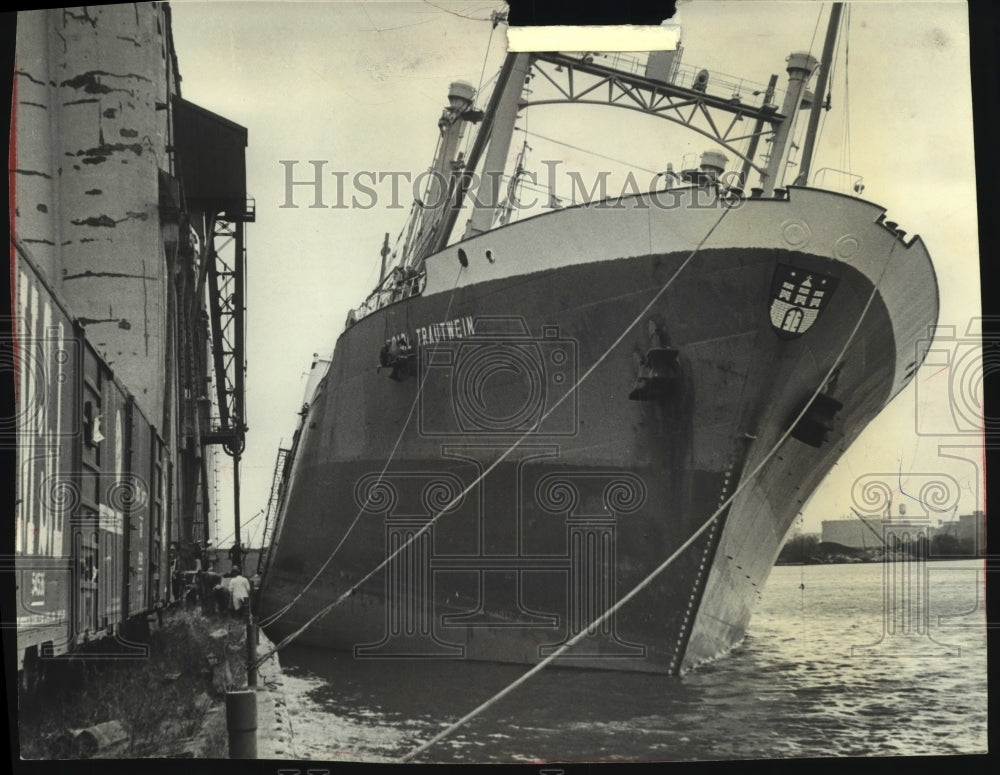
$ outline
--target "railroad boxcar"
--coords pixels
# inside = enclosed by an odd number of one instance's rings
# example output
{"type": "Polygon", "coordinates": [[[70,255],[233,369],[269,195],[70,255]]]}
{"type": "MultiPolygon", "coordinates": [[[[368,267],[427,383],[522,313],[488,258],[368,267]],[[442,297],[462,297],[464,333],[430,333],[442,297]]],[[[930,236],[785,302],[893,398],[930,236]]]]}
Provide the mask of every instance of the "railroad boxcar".
{"type": "Polygon", "coordinates": [[[16,581],[16,621],[19,668],[29,682],[41,659],[80,650],[89,657],[120,658],[145,656],[142,639],[150,614],[171,601],[168,551],[173,525],[172,461],[169,446],[86,336],[84,325],[72,318],[21,246],[17,246],[15,264],[15,314],[6,346],[14,366],[16,389],[15,417],[10,429],[15,435],[17,465],[13,570],[16,581]]]}

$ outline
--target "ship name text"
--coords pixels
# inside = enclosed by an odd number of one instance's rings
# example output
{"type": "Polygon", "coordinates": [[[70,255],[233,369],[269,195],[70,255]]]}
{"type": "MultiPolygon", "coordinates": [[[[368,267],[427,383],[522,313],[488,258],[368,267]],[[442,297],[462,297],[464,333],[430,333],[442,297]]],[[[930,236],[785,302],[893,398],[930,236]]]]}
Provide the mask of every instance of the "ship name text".
{"type": "Polygon", "coordinates": [[[437,342],[462,339],[473,336],[475,332],[475,322],[471,315],[438,323],[434,323],[416,328],[412,335],[402,331],[388,338],[387,342],[403,347],[418,345],[433,344],[437,342]]]}

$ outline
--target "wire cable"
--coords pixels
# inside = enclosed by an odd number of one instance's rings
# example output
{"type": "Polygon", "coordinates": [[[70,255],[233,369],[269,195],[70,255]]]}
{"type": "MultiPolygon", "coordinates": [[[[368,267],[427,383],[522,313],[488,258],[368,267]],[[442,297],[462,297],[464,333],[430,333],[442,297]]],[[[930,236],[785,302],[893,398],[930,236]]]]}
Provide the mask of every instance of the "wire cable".
{"type": "MultiPolygon", "coordinates": [[[[289,644],[316,621],[355,593],[358,588],[386,566],[405,549],[413,543],[487,476],[527,438],[566,400],[575,393],[578,388],[641,321],[648,312],[691,262],[728,214],[732,206],[725,205],[719,217],[710,227],[702,239],[684,260],[673,274],[636,316],[633,320],[565,393],[520,437],[488,466],[467,486],[433,517],[367,574],[329,604],[323,607],[304,624],[277,644],[261,661],[289,644]]],[[[319,576],[317,572],[310,584],[319,576]]],[[[361,511],[355,521],[360,518],[361,511]]],[[[329,558],[323,567],[329,563],[329,558]]],[[[299,599],[301,592],[295,599],[299,599]]]]}
{"type": "Polygon", "coordinates": [[[885,264],[853,328],[837,356],[810,398],[764,457],[741,482],[731,495],[722,502],[711,516],[673,553],[622,598],[595,620],[516,680],[426,742],[399,759],[399,764],[408,762],[496,703],[543,669],[555,659],[596,629],[647,586],[658,576],[698,538],[757,476],[764,467],[777,452],[828,382],[857,333],[876,295],[894,253],[896,243],[894,240],[885,264]]]}
{"type": "Polygon", "coordinates": [[[529,132],[525,129],[516,128],[517,131],[523,131],[527,135],[551,142],[575,150],[592,155],[599,158],[619,164],[654,174],[660,174],[662,171],[653,170],[634,163],[608,156],[592,150],[581,147],[540,134],[536,132],[529,132]]]}
{"type": "MultiPolygon", "coordinates": [[[[369,489],[364,503],[340,540],[320,567],[308,582],[295,596],[291,601],[274,613],[259,622],[260,626],[268,626],[278,620],[294,606],[323,573],[344,544],[364,513],[370,501],[371,493],[375,491],[375,485],[369,489]]],[[[425,370],[403,425],[379,475],[376,485],[381,482],[392,461],[406,431],[412,419],[414,411],[420,398],[424,383],[429,372],[425,370]]],[[[464,267],[460,266],[453,285],[445,314],[445,319],[449,319],[451,307],[453,302],[456,289],[464,267]]],[[[432,346],[437,347],[436,341],[432,346]]]]}

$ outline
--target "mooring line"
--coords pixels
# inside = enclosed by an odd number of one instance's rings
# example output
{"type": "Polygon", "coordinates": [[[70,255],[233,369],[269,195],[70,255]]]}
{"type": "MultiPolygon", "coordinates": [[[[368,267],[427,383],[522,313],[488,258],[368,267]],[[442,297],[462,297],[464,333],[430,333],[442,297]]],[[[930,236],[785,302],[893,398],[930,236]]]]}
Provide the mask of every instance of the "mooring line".
{"type": "MultiPolygon", "coordinates": [[[[302,589],[296,594],[294,598],[274,613],[259,622],[260,626],[268,626],[279,619],[298,602],[305,593],[326,569],[357,524],[368,505],[375,486],[370,489],[364,503],[354,519],[347,529],[338,543],[318,570],[302,589]]],[[[425,370],[406,418],[382,470],[379,474],[376,485],[382,482],[386,472],[393,459],[404,434],[410,422],[423,388],[428,372],[425,370]]],[[[450,312],[459,281],[464,267],[460,265],[456,278],[451,290],[447,307],[445,313],[445,320],[449,319],[450,312]]],[[[432,348],[438,347],[436,341],[432,348]]]]}
{"type": "Polygon", "coordinates": [[[315,614],[304,624],[277,644],[260,661],[288,645],[319,619],[352,595],[360,587],[433,526],[439,518],[460,501],[504,460],[570,396],[574,394],[577,389],[641,320],[691,262],[735,205],[726,203],[718,219],[713,223],[704,236],[666,282],[621,333],[601,355],[553,405],[535,423],[492,463],[481,472],[467,487],[447,504],[408,539],[349,589],[315,614]]]}
{"type": "Polygon", "coordinates": [[[873,287],[870,295],[845,343],[810,398],[769,451],[743,480],[734,491],[692,535],[662,563],[617,602],[596,619],[513,682],[429,740],[396,761],[400,763],[409,762],[441,740],[486,710],[536,674],[597,628],[646,587],[695,541],[757,476],[786,440],[828,382],[857,333],[877,293],[895,250],[895,240],[880,275],[873,287]]]}

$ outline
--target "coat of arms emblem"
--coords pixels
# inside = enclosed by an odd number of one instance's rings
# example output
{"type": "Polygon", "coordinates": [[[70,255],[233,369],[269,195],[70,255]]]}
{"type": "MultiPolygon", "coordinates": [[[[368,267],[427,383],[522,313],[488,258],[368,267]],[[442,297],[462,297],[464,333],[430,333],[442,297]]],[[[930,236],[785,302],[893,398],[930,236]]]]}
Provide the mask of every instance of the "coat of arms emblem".
{"type": "Polygon", "coordinates": [[[778,263],[772,281],[771,294],[770,317],[772,325],[779,337],[789,339],[797,337],[809,329],[829,302],[839,280],[835,277],[778,263]]]}

